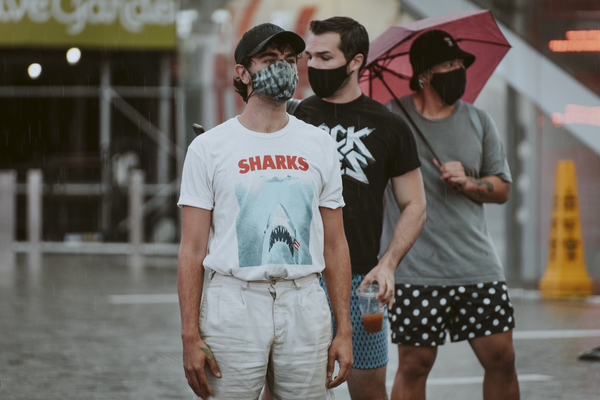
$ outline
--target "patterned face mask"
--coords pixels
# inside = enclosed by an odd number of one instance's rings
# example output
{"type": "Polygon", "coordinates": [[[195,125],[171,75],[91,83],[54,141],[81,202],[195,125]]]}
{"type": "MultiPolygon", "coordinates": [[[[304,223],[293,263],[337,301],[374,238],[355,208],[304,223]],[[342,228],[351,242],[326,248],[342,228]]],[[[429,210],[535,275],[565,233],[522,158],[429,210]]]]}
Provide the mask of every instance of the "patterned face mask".
{"type": "Polygon", "coordinates": [[[276,100],[285,101],[289,100],[293,96],[295,89],[298,84],[298,73],[296,67],[291,65],[286,61],[280,60],[261,70],[251,75],[252,88],[252,92],[261,94],[276,100]]]}

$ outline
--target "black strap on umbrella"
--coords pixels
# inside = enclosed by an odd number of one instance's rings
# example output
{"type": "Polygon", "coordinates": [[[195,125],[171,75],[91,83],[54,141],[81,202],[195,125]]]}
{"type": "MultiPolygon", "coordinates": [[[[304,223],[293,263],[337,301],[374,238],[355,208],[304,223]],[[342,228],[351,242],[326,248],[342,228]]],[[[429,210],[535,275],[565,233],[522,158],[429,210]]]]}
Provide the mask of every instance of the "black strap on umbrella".
{"type": "Polygon", "coordinates": [[[380,71],[373,70],[375,76],[381,81],[392,96],[398,106],[399,106],[403,113],[414,128],[417,133],[429,149],[438,163],[443,164],[440,158],[437,154],[428,140],[409,114],[406,109],[399,100],[394,94],[392,90],[387,83],[383,78],[380,71]]]}
{"type": "Polygon", "coordinates": [[[437,154],[428,140],[414,121],[403,105],[401,103],[398,98],[394,96],[394,99],[396,103],[401,109],[403,113],[407,118],[416,131],[424,142],[440,165],[443,163],[440,158],[437,154]]]}

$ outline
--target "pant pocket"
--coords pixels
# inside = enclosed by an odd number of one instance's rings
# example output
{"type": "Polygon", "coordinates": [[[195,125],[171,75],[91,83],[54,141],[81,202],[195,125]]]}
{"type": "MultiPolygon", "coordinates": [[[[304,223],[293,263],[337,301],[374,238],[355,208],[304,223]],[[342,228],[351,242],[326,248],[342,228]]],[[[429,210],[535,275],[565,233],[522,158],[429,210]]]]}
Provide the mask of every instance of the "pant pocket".
{"type": "Polygon", "coordinates": [[[199,321],[199,327],[201,335],[214,323],[215,319],[214,314],[218,312],[223,285],[216,285],[211,282],[205,290],[200,308],[199,321]]]}

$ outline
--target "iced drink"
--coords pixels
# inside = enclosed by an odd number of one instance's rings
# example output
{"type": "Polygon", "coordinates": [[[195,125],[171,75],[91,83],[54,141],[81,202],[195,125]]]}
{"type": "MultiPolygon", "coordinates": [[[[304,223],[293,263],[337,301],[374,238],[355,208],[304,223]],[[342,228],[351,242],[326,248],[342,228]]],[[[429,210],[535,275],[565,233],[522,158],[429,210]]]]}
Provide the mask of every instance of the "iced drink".
{"type": "Polygon", "coordinates": [[[364,330],[370,333],[375,333],[382,330],[383,320],[384,306],[379,307],[379,302],[376,298],[379,290],[379,285],[375,282],[359,287],[356,291],[358,298],[363,322],[364,330]]]}
{"type": "Polygon", "coordinates": [[[381,331],[383,324],[383,311],[381,313],[363,316],[362,317],[364,329],[367,332],[371,333],[375,333],[381,331]]]}

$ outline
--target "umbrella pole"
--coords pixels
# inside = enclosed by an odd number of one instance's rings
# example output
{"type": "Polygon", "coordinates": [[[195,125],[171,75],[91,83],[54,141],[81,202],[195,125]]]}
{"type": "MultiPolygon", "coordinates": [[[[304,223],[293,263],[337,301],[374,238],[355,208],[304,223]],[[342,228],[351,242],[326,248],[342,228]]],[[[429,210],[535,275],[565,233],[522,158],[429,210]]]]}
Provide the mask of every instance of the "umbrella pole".
{"type": "Polygon", "coordinates": [[[414,128],[417,133],[429,149],[433,155],[440,165],[443,163],[440,158],[435,151],[428,140],[416,124],[405,108],[401,103],[397,97],[396,97],[391,89],[382,77],[379,74],[378,77],[392,96],[398,106],[399,106],[403,113],[414,128]]]}

